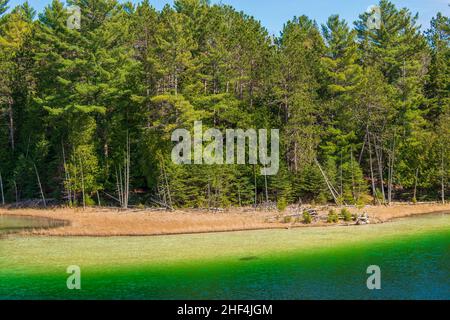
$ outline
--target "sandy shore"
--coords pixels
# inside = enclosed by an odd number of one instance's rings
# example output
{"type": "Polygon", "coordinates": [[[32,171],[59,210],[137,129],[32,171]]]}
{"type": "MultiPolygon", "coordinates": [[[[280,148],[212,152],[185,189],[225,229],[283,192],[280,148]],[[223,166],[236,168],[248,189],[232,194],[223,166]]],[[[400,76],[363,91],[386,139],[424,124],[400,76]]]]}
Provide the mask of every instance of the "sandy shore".
{"type": "MultiPolygon", "coordinates": [[[[11,215],[45,217],[69,221],[70,225],[52,229],[39,229],[26,232],[35,235],[62,236],[102,236],[155,235],[229,231],[299,227],[331,225],[323,222],[307,225],[300,223],[283,223],[283,216],[290,212],[282,213],[275,211],[258,211],[250,209],[232,209],[226,212],[216,213],[191,210],[180,210],[172,212],[143,210],[125,211],[110,209],[89,208],[85,210],[79,209],[63,209],[59,208],[43,210],[35,209],[0,209],[0,215],[11,215]]],[[[397,204],[389,207],[381,206],[368,206],[362,209],[350,208],[351,212],[366,212],[374,223],[385,222],[391,219],[404,217],[413,215],[444,211],[450,212],[450,204],[419,204],[415,205],[397,204]]],[[[326,215],[328,208],[322,208],[318,210],[320,214],[326,215]]]]}

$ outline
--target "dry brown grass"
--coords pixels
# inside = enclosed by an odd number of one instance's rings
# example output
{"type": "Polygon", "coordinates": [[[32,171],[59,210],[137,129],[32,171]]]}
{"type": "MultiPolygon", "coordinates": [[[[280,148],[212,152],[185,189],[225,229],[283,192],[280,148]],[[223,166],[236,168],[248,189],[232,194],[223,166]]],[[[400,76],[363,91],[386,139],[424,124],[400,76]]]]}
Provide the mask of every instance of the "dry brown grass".
{"type": "Polygon", "coordinates": [[[446,204],[429,203],[425,204],[418,204],[414,205],[403,203],[396,203],[391,206],[367,206],[360,210],[353,208],[349,209],[353,213],[360,212],[364,211],[371,217],[383,222],[393,219],[398,218],[410,216],[430,213],[437,212],[450,212],[450,203],[446,204]]]}
{"type": "MultiPolygon", "coordinates": [[[[0,209],[0,214],[45,217],[70,221],[70,225],[52,229],[41,229],[27,232],[36,235],[63,236],[110,236],[141,235],[155,235],[210,232],[279,228],[285,228],[290,225],[279,222],[267,222],[267,219],[279,215],[279,212],[250,211],[239,209],[234,209],[220,213],[214,213],[189,210],[180,210],[172,212],[159,212],[142,210],[128,211],[122,211],[111,209],[90,208],[85,210],[65,208],[56,208],[47,210],[31,209],[0,209]]],[[[382,222],[392,219],[411,215],[428,213],[440,211],[450,211],[450,204],[444,205],[432,204],[402,205],[398,204],[390,207],[378,206],[369,206],[359,210],[351,207],[351,212],[367,212],[374,222],[382,222]]],[[[296,224],[296,226],[317,226],[317,224],[308,225],[296,224]]]]}
{"type": "Polygon", "coordinates": [[[43,210],[35,209],[22,209],[6,210],[0,209],[0,214],[46,217],[70,221],[70,225],[53,229],[44,229],[27,232],[32,234],[58,236],[108,236],[131,235],[151,235],[208,232],[227,231],[280,227],[280,225],[266,222],[268,214],[260,212],[244,212],[210,213],[194,211],[155,212],[151,211],[122,211],[110,209],[103,209],[89,208],[85,210],[64,208],[43,210]]]}

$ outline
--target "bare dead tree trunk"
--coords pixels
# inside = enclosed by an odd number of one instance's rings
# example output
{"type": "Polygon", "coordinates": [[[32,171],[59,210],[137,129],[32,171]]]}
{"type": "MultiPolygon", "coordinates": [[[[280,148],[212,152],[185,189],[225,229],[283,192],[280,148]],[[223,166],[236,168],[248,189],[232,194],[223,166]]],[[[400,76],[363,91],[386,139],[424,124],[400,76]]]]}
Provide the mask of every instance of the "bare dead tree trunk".
{"type": "Polygon", "coordinates": [[[8,101],[8,108],[9,122],[10,136],[10,140],[11,146],[13,153],[15,150],[15,146],[14,127],[14,123],[13,104],[12,98],[9,98],[8,101]]]}
{"type": "Polygon", "coordinates": [[[211,187],[209,179],[208,182],[208,191],[207,189],[208,193],[208,210],[212,209],[211,208],[211,187]]]}
{"type": "Polygon", "coordinates": [[[394,133],[392,146],[391,153],[389,157],[389,168],[388,187],[388,203],[391,204],[392,200],[393,180],[394,173],[395,153],[395,145],[396,141],[395,137],[395,133],[394,133]]]}
{"type": "Polygon", "coordinates": [[[343,196],[343,167],[342,169],[343,161],[343,156],[342,151],[341,149],[340,156],[340,195],[341,199],[343,196]]]}
{"type": "Polygon", "coordinates": [[[351,171],[352,189],[352,194],[354,202],[356,202],[356,199],[359,198],[359,193],[357,197],[356,198],[355,187],[354,175],[353,160],[353,149],[351,145],[350,152],[350,161],[351,171]]]}
{"type": "Polygon", "coordinates": [[[297,141],[295,141],[294,146],[294,169],[296,173],[298,170],[298,162],[297,145],[297,141]]]}
{"type": "Polygon", "coordinates": [[[1,193],[2,205],[5,205],[4,190],[3,186],[3,182],[1,172],[0,173],[0,189],[1,193]]]}
{"type": "MultiPolygon", "coordinates": [[[[117,167],[116,170],[116,183],[118,196],[118,200],[121,208],[123,206],[122,195],[121,187],[119,179],[119,175],[120,169],[118,173],[117,167]]],[[[120,174],[121,176],[121,173],[120,174]]]]}
{"type": "Polygon", "coordinates": [[[445,204],[445,184],[444,182],[445,180],[444,175],[445,177],[444,164],[444,147],[442,147],[441,158],[441,196],[442,204],[445,204]]]}
{"type": "Polygon", "coordinates": [[[387,196],[387,202],[389,206],[391,203],[392,186],[391,181],[392,177],[391,176],[391,171],[392,155],[390,152],[388,155],[388,176],[387,196]]]}
{"type": "Polygon", "coordinates": [[[63,167],[64,165],[64,175],[65,177],[64,186],[66,190],[69,204],[69,206],[71,206],[72,200],[71,190],[70,179],[70,174],[68,171],[65,155],[64,142],[63,144],[63,140],[61,143],[62,145],[63,167]]]}
{"type": "MultiPolygon", "coordinates": [[[[167,208],[168,208],[167,199],[165,189],[165,182],[163,187],[158,183],[157,187],[158,189],[159,196],[162,202],[164,207],[167,208]]],[[[160,169],[160,176],[162,180],[163,178],[162,169],[161,171],[160,169]]]]}
{"type": "Polygon", "coordinates": [[[416,201],[417,199],[417,188],[418,180],[419,168],[417,168],[415,174],[414,193],[413,191],[413,201],[416,201]]]}
{"type": "Polygon", "coordinates": [[[28,159],[29,150],[31,137],[29,134],[28,139],[27,145],[25,158],[28,159]]]}
{"type": "Polygon", "coordinates": [[[82,189],[82,195],[83,209],[86,209],[85,192],[84,177],[84,173],[83,164],[81,160],[81,158],[79,158],[80,166],[81,179],[82,189]]]}
{"type": "Polygon", "coordinates": [[[162,158],[160,159],[161,163],[161,167],[167,190],[167,192],[169,203],[170,208],[173,209],[173,205],[171,196],[170,187],[168,181],[167,173],[166,172],[164,163],[162,158]]]}
{"type": "Polygon", "coordinates": [[[378,167],[379,174],[381,186],[382,195],[383,199],[383,204],[387,203],[386,202],[386,199],[384,187],[383,170],[383,163],[382,159],[383,155],[380,146],[378,146],[374,135],[374,147],[376,155],[378,167]]]}
{"type": "Polygon", "coordinates": [[[378,199],[376,192],[375,182],[374,179],[373,167],[372,150],[371,145],[370,134],[368,130],[367,132],[367,136],[369,151],[369,160],[371,179],[372,192],[374,199],[374,203],[379,202],[378,199]]]}
{"type": "Polygon", "coordinates": [[[33,163],[35,171],[37,178],[38,183],[40,190],[41,195],[44,205],[44,207],[48,206],[46,205],[46,201],[45,197],[41,183],[40,177],[36,166],[35,163],[33,163]]]}
{"type": "Polygon", "coordinates": [[[125,197],[123,181],[122,168],[120,164],[119,169],[119,193],[121,201],[121,206],[123,209],[124,205],[124,195],[125,197]]]}
{"type": "Polygon", "coordinates": [[[363,144],[363,145],[360,152],[359,159],[359,164],[361,164],[362,159],[366,143],[367,137],[367,131],[364,137],[363,144]]]}
{"type": "Polygon", "coordinates": [[[388,155],[388,199],[387,197],[388,205],[392,204],[391,203],[392,193],[392,149],[391,149],[388,155]]]}
{"type": "Polygon", "coordinates": [[[148,87],[146,90],[147,103],[146,101],[148,115],[147,116],[147,128],[150,128],[151,126],[151,116],[150,118],[151,110],[151,103],[149,101],[150,94],[150,90],[148,87]]]}
{"type": "Polygon", "coordinates": [[[131,160],[131,145],[129,133],[127,131],[127,180],[126,199],[126,203],[127,209],[129,204],[130,186],[130,178],[131,160]]]}
{"type": "Polygon", "coordinates": [[[128,208],[129,199],[129,195],[130,175],[130,143],[129,134],[127,131],[126,151],[125,160],[124,177],[124,181],[125,187],[123,199],[123,208],[126,209],[128,208]]]}
{"type": "MultiPolygon", "coordinates": [[[[265,182],[265,191],[266,203],[268,203],[269,202],[268,191],[267,176],[268,175],[264,174],[265,182]]],[[[266,167],[265,169],[265,174],[266,172],[266,167]]]]}
{"type": "Polygon", "coordinates": [[[18,192],[17,184],[15,180],[13,182],[15,190],[15,193],[16,205],[16,207],[19,201],[18,192]]]}
{"type": "Polygon", "coordinates": [[[336,192],[336,191],[329,181],[326,175],[317,159],[315,159],[315,162],[319,169],[323,177],[330,192],[337,206],[338,204],[339,206],[338,196],[338,192],[336,192]]]}
{"type": "Polygon", "coordinates": [[[74,184],[73,199],[73,203],[78,205],[77,200],[78,200],[77,195],[78,197],[78,168],[76,164],[75,149],[73,152],[72,160],[74,168],[74,184]]]}
{"type": "Polygon", "coordinates": [[[254,206],[257,207],[257,186],[256,169],[256,165],[253,165],[254,177],[254,206]]]}

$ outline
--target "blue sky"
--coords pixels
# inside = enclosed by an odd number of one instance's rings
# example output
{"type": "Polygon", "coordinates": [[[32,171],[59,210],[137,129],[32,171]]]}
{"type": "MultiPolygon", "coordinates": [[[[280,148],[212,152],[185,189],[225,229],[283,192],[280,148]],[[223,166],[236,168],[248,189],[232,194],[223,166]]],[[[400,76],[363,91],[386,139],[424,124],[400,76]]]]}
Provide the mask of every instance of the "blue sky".
{"type": "MultiPolygon", "coordinates": [[[[371,5],[376,4],[379,0],[212,0],[213,3],[222,3],[231,5],[238,10],[241,10],[261,21],[271,34],[278,34],[281,30],[284,23],[295,15],[298,16],[304,14],[314,19],[319,23],[323,23],[332,14],[338,14],[347,21],[352,22],[357,19],[359,14],[363,12],[371,5]]],[[[428,28],[430,19],[439,11],[450,16],[449,0],[390,0],[399,7],[407,7],[413,12],[419,12],[419,22],[424,29],[428,28]]],[[[29,0],[30,4],[40,12],[52,0],[29,0]]],[[[150,0],[153,6],[160,10],[167,3],[173,4],[173,0],[150,0]]],[[[11,0],[9,5],[14,6],[23,2],[23,0],[11,0]]],[[[139,2],[139,0],[133,0],[134,3],[139,2]]]]}

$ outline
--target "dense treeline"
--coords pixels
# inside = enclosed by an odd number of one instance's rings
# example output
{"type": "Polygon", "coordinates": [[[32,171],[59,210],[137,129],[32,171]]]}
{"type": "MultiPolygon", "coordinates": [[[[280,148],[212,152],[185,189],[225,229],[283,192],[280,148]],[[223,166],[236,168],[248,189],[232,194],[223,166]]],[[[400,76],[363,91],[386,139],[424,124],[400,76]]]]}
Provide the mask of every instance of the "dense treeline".
{"type": "Polygon", "coordinates": [[[39,15],[26,3],[7,12],[8,0],[0,0],[0,180],[6,204],[31,198],[51,198],[74,205],[101,203],[128,205],[151,204],[191,207],[222,207],[275,201],[282,203],[313,201],[319,203],[334,201],[347,204],[388,203],[394,200],[444,200],[449,184],[450,102],[449,98],[450,20],[441,14],[435,16],[428,31],[422,32],[415,15],[384,0],[380,1],[382,24],[380,29],[369,30],[366,23],[369,14],[363,13],[353,27],[334,14],[322,27],[306,16],[295,17],[286,23],[281,34],[275,38],[256,20],[225,5],[211,5],[205,0],[176,0],[174,6],[157,11],[145,0],[137,5],[109,0],[74,0],[68,2],[81,8],[81,30],[67,28],[68,11],[59,0],[55,0],[39,15]],[[281,139],[280,169],[277,175],[264,177],[256,165],[175,165],[171,160],[171,132],[177,128],[192,128],[195,120],[202,120],[204,128],[279,128],[281,139]]]}

